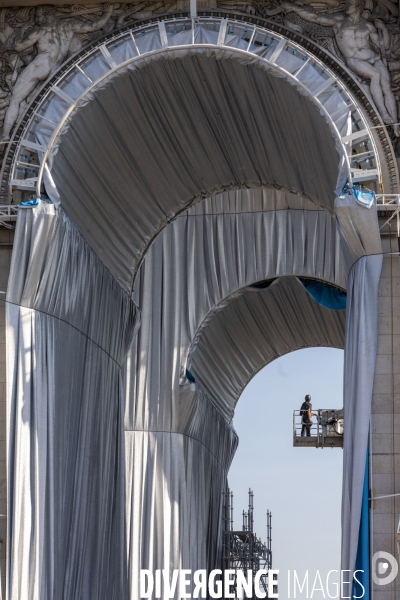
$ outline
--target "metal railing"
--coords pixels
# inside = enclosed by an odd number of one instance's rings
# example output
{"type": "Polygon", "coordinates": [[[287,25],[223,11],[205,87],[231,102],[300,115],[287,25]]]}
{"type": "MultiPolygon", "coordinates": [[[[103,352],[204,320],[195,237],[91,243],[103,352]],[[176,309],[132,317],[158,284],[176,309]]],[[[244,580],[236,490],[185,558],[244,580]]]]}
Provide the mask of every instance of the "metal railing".
{"type": "Polygon", "coordinates": [[[11,229],[15,229],[15,223],[17,219],[18,211],[18,207],[15,205],[0,205],[0,228],[11,229]]]}
{"type": "Polygon", "coordinates": [[[377,202],[376,205],[378,211],[383,209],[390,210],[397,210],[400,206],[400,194],[376,194],[376,198],[377,202]]]}
{"type": "Polygon", "coordinates": [[[17,218],[18,208],[16,205],[0,205],[0,222],[12,222],[16,221],[17,218]]]}
{"type": "Polygon", "coordinates": [[[313,412],[312,420],[308,423],[303,422],[303,418],[302,411],[298,410],[293,411],[293,446],[334,447],[343,447],[343,432],[344,426],[342,409],[319,409],[313,412]]]}
{"type": "Polygon", "coordinates": [[[400,249],[400,194],[376,194],[376,209],[381,216],[388,217],[380,227],[381,236],[384,235],[391,235],[397,232],[397,236],[399,240],[399,251],[400,249]],[[395,229],[393,230],[390,224],[395,220],[395,229]]]}
{"type": "Polygon", "coordinates": [[[48,160],[55,151],[61,134],[75,110],[83,104],[86,98],[113,76],[146,58],[155,58],[161,53],[215,48],[251,58],[272,69],[270,73],[278,73],[310,99],[329,123],[332,132],[345,157],[350,184],[359,182],[381,182],[381,169],[374,136],[355,98],[333,72],[315,56],[297,43],[265,27],[228,18],[208,16],[195,18],[175,17],[132,27],[89,49],[77,57],[76,62],[61,70],[44,91],[40,101],[31,114],[18,140],[12,140],[9,144],[16,144],[11,162],[10,193],[16,192],[18,200],[25,199],[25,195],[34,192],[39,196],[42,190],[42,180],[45,169],[51,170],[48,160]],[[152,35],[152,45],[146,42],[152,35]],[[80,82],[77,86],[72,85],[75,80],[80,82]],[[343,130],[343,118],[347,125],[343,130]],[[336,95],[336,100],[327,102],[336,95]]]}

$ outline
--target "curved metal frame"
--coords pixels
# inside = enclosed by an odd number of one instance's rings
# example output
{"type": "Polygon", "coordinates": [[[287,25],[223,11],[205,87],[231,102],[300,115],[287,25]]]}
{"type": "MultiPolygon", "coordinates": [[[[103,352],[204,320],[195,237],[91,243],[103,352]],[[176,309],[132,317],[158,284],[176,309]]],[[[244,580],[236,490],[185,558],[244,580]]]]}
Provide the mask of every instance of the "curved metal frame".
{"type": "Polygon", "coordinates": [[[141,61],[171,52],[205,49],[225,50],[260,61],[274,71],[278,71],[293,85],[301,89],[325,117],[345,159],[349,184],[364,181],[377,182],[377,188],[381,183],[381,167],[374,137],[366,119],[353,96],[325,64],[298,44],[264,27],[238,20],[215,17],[201,17],[193,18],[177,17],[134,27],[116,35],[79,56],[75,62],[52,80],[53,85],[43,96],[40,103],[26,125],[15,152],[11,172],[11,188],[22,191],[31,190],[40,196],[44,171],[48,169],[48,160],[59,138],[71,116],[88,95],[105,81],[123,69],[141,61]],[[74,100],[63,89],[73,76],[84,77],[88,82],[87,88],[74,100]],[[35,123],[38,119],[49,123],[54,130],[46,147],[35,140],[35,123]],[[85,72],[86,64],[99,58],[108,66],[107,70],[93,82],[85,72]],[[302,57],[302,65],[290,72],[277,62],[283,51],[302,57]],[[118,64],[115,60],[114,51],[118,44],[128,40],[136,55],[118,64]],[[331,114],[322,101],[335,91],[340,93],[344,101],[343,106],[336,114],[331,114]],[[139,39],[150,32],[156,33],[160,44],[156,50],[141,53],[139,39]],[[206,27],[214,26],[216,43],[196,43],[196,28],[206,27]],[[347,112],[352,122],[352,133],[342,136],[333,118],[338,116],[343,119],[347,112]],[[46,119],[45,111],[50,103],[60,104],[62,116],[58,123],[46,119]],[[182,45],[173,40],[177,27],[182,27],[181,31],[191,31],[191,43],[182,45]],[[308,64],[315,70],[315,78],[310,89],[299,77],[308,64]],[[236,43],[247,46],[246,50],[233,45],[231,35],[237,38],[236,43]],[[260,49],[269,56],[261,57],[255,52],[260,49]],[[30,171],[38,173],[33,177],[25,176],[30,171]],[[265,42],[257,44],[257,38],[264,38],[265,42]],[[361,144],[366,151],[358,151],[361,144]],[[174,27],[173,35],[169,30],[174,27]],[[25,157],[28,152],[31,158],[25,157]]]}

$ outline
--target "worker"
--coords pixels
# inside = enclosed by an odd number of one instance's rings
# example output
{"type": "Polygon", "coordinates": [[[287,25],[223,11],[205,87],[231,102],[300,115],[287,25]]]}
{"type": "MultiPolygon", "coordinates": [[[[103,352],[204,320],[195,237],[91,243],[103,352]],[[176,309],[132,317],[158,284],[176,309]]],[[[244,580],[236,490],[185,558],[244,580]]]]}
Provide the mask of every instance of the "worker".
{"type": "Polygon", "coordinates": [[[310,436],[311,434],[312,419],[312,415],[318,416],[318,413],[312,412],[311,396],[306,394],[305,399],[302,405],[300,411],[301,418],[302,424],[301,436],[306,436],[304,435],[310,436]]]}

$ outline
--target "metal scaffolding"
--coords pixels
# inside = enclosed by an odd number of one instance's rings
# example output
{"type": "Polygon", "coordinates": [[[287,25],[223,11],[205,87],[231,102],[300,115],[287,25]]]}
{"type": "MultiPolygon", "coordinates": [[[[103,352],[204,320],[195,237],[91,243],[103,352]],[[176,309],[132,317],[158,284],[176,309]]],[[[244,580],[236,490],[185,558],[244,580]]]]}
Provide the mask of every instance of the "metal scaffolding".
{"type": "MultiPolygon", "coordinates": [[[[254,581],[257,571],[263,570],[267,571],[272,569],[272,514],[268,509],[267,514],[267,544],[263,543],[254,532],[254,507],[253,503],[254,495],[251,489],[249,491],[249,503],[247,512],[243,511],[243,522],[241,531],[233,531],[233,494],[228,487],[224,494],[223,509],[223,570],[236,570],[234,578],[235,583],[233,587],[236,592],[236,597],[238,597],[237,582],[237,572],[242,571],[247,578],[248,571],[252,570],[253,586],[253,596],[243,596],[246,598],[256,599],[254,588],[254,581]]],[[[268,580],[265,574],[260,579],[260,591],[266,593],[268,599],[268,580]]]]}

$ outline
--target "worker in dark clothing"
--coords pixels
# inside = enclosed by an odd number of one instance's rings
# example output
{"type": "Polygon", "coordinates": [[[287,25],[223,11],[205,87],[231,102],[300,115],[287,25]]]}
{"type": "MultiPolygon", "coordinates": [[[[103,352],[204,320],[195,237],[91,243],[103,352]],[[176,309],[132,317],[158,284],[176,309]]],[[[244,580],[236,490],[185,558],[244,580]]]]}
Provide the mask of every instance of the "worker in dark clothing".
{"type": "Polygon", "coordinates": [[[311,434],[312,419],[312,415],[318,416],[316,412],[312,412],[311,396],[306,394],[305,399],[302,405],[300,411],[301,418],[302,424],[301,436],[310,436],[311,434]]]}

